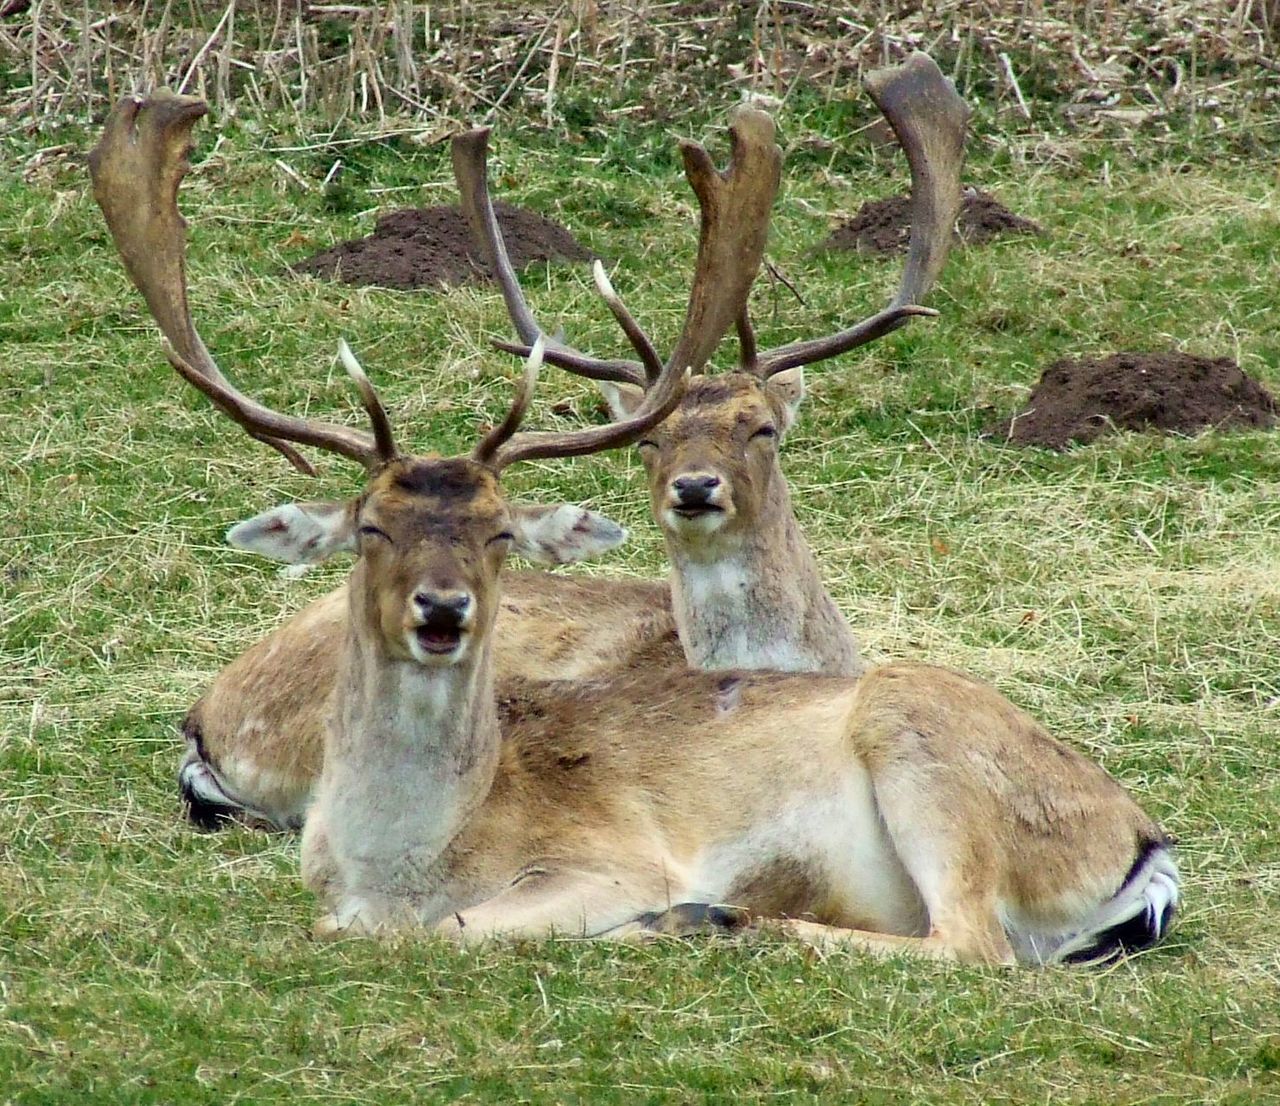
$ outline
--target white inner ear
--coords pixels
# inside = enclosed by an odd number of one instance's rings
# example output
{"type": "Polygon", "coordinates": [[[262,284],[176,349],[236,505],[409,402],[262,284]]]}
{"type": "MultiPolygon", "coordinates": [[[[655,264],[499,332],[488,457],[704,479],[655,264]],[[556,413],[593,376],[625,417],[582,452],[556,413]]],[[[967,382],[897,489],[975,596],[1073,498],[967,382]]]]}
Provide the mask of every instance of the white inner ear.
{"type": "Polygon", "coordinates": [[[571,504],[553,505],[521,505],[513,507],[515,542],[514,551],[535,563],[553,565],[585,560],[616,548],[627,539],[626,529],[605,516],[571,504]]]}
{"type": "Polygon", "coordinates": [[[633,385],[602,381],[596,381],[598,386],[615,421],[628,417],[639,407],[644,398],[644,391],[633,385]]]}
{"type": "Polygon", "coordinates": [[[350,503],[340,502],[314,502],[285,504],[262,513],[232,527],[226,534],[226,540],[234,547],[293,564],[318,563],[338,551],[355,551],[354,512],[350,510],[350,503]]]}
{"type": "Polygon", "coordinates": [[[794,423],[805,394],[803,366],[782,371],[769,378],[765,384],[766,392],[781,401],[784,424],[780,429],[784,431],[794,423]]]}

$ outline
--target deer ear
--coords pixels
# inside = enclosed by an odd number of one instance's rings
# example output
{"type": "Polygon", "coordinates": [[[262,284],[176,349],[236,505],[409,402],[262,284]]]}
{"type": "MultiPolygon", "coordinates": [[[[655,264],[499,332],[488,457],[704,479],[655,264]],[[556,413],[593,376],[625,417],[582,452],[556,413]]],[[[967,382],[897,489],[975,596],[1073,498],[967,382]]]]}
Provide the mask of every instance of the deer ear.
{"type": "Polygon", "coordinates": [[[279,506],[233,526],[226,534],[226,539],[233,547],[294,564],[317,563],[340,551],[355,551],[356,547],[353,504],[346,501],[293,503],[279,506]]]}
{"type": "Polygon", "coordinates": [[[512,508],[515,538],[514,552],[536,563],[549,565],[564,564],[592,558],[620,546],[628,538],[626,529],[604,516],[571,504],[553,505],[519,505],[512,508]]]}
{"type": "Polygon", "coordinates": [[[643,401],[645,392],[633,385],[602,381],[596,381],[615,422],[633,414],[643,401]]]}
{"type": "Polygon", "coordinates": [[[765,384],[766,393],[777,402],[783,422],[782,430],[786,430],[794,423],[805,394],[803,366],[780,371],[768,379],[765,384]]]}

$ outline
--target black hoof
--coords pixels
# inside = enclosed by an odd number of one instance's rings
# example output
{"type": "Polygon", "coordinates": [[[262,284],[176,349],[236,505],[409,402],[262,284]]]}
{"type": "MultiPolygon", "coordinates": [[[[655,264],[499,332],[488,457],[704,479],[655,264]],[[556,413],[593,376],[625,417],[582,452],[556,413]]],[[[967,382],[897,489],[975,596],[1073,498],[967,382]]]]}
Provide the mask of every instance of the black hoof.
{"type": "Polygon", "coordinates": [[[643,914],[636,920],[648,930],[671,936],[682,937],[698,935],[735,933],[747,927],[752,920],[748,910],[730,905],[687,902],[678,904],[664,911],[643,914]]]}

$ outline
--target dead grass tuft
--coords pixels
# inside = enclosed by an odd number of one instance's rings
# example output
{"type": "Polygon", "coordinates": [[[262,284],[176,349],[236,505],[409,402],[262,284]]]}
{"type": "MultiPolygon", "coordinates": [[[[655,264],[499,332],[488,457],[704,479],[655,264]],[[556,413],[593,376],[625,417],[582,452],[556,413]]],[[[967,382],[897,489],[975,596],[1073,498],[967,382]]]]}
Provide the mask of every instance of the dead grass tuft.
{"type": "Polygon", "coordinates": [[[846,98],[867,69],[892,62],[914,49],[928,49],[945,63],[967,94],[988,97],[1043,136],[1050,110],[1071,123],[1131,128],[1198,114],[1219,129],[1266,110],[1276,101],[1276,24],[1264,0],[1207,4],[1181,0],[1059,4],[945,0],[861,10],[840,3],[779,0],[752,5],[703,4],[686,0],[624,4],[576,0],[515,10],[493,0],[458,4],[289,2],[273,0],[116,5],[40,0],[7,6],[0,18],[0,57],[6,64],[4,115],[13,123],[44,131],[63,122],[97,119],[118,96],[166,85],[205,97],[220,117],[290,115],[303,133],[316,133],[303,120],[321,120],[331,133],[349,123],[434,139],[464,119],[492,119],[501,109],[517,109],[554,128],[597,122],[601,105],[626,97],[628,114],[647,120],[671,120],[673,106],[704,98],[759,94],[779,104],[798,94],[828,101],[846,98]]]}

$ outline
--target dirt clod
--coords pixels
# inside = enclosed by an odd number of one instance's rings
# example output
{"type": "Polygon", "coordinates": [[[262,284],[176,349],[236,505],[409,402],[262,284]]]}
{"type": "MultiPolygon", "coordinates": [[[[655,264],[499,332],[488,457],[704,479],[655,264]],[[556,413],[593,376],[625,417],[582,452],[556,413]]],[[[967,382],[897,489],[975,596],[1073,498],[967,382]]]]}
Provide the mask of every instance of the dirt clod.
{"type": "Polygon", "coordinates": [[[1022,412],[987,428],[987,435],[1016,444],[1062,450],[1117,429],[1193,434],[1208,428],[1272,428],[1276,422],[1276,401],[1270,393],[1229,358],[1205,358],[1177,352],[1155,353],[1117,353],[1104,358],[1061,359],[1046,368],[1022,412]]]}
{"type": "MultiPolygon", "coordinates": [[[[838,227],[824,242],[822,248],[889,254],[904,252],[908,246],[910,226],[910,196],[903,195],[864,203],[855,216],[838,227]]],[[[980,245],[1007,234],[1042,234],[1043,230],[1037,223],[1013,213],[989,193],[971,188],[966,190],[957,224],[958,239],[966,244],[980,245]]]]}
{"type": "MultiPolygon", "coordinates": [[[[486,265],[472,249],[470,231],[458,206],[437,206],[428,208],[402,209],[379,217],[371,236],[342,242],[290,266],[294,272],[332,278],[354,285],[369,285],[397,289],[435,288],[488,279],[486,265]]],[[[584,261],[595,257],[562,226],[538,214],[497,201],[493,206],[514,267],[519,270],[535,262],[555,260],[584,261]]]]}

